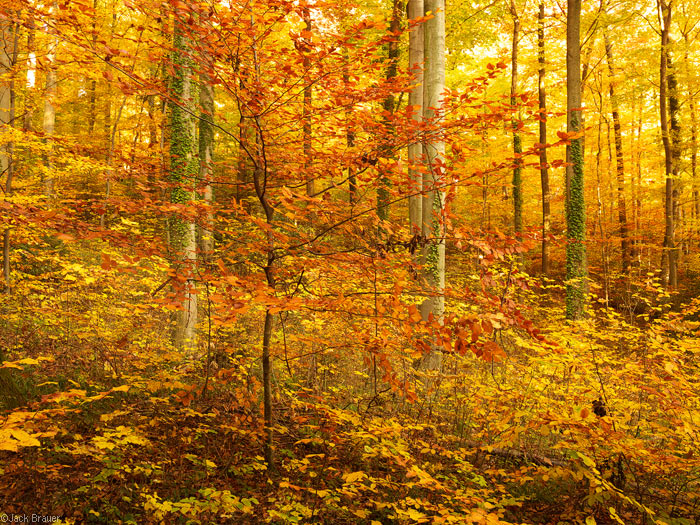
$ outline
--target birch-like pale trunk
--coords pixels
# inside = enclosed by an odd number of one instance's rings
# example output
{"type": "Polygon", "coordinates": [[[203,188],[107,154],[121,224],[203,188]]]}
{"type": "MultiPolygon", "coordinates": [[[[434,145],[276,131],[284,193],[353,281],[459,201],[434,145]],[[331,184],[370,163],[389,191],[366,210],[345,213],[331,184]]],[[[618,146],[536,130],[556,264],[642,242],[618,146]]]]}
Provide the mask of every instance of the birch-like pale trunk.
{"type": "MultiPolygon", "coordinates": [[[[58,44],[58,38],[54,35],[50,40],[46,55],[46,73],[44,99],[43,124],[43,130],[45,138],[45,143],[50,144],[55,131],[55,122],[56,118],[54,102],[56,94],[56,73],[55,69],[56,51],[58,44]]],[[[44,194],[48,197],[52,197],[54,193],[55,180],[52,172],[53,168],[51,146],[47,146],[48,151],[44,155],[44,166],[45,172],[43,177],[44,189],[44,194]]],[[[55,1],[50,9],[50,13],[57,9],[57,4],[55,1]]]]}
{"type": "MultiPolygon", "coordinates": [[[[445,143],[439,126],[442,115],[443,102],[442,98],[445,86],[445,0],[427,0],[424,4],[425,13],[432,17],[424,23],[424,47],[425,59],[423,105],[423,117],[433,128],[423,144],[427,168],[424,173],[423,184],[422,220],[423,224],[422,237],[424,241],[423,254],[423,277],[427,287],[427,296],[421,306],[421,314],[425,321],[433,320],[441,322],[444,314],[445,260],[445,226],[444,215],[445,193],[444,189],[445,179],[445,143]]],[[[435,348],[425,360],[426,369],[441,369],[441,352],[435,348]]]]}
{"type": "MultiPolygon", "coordinates": [[[[409,32],[409,64],[413,77],[413,85],[408,97],[408,104],[413,108],[412,119],[417,123],[422,122],[423,104],[423,73],[424,51],[424,33],[423,24],[418,24],[409,32]]],[[[421,235],[422,229],[422,203],[423,173],[417,168],[422,162],[423,152],[422,143],[418,140],[408,146],[408,157],[409,193],[409,214],[410,232],[412,236],[421,235]]],[[[408,0],[408,19],[412,20],[424,16],[424,0],[408,0]]]]}

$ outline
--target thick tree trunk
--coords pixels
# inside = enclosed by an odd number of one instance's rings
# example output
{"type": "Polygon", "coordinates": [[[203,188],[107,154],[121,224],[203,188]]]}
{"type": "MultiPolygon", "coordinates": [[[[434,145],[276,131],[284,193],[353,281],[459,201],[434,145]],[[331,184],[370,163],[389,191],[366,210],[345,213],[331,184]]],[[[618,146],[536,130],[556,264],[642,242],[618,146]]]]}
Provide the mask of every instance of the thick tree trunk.
{"type": "MultiPolygon", "coordinates": [[[[422,122],[423,102],[423,72],[424,50],[424,36],[423,23],[414,27],[409,34],[409,64],[413,77],[413,85],[408,98],[408,104],[413,108],[412,119],[418,123],[422,122]]],[[[416,141],[408,146],[409,182],[409,214],[410,232],[412,236],[420,235],[422,230],[422,197],[421,193],[423,186],[422,173],[418,167],[422,162],[423,150],[421,141],[416,141]]],[[[424,12],[423,0],[408,0],[408,19],[413,20],[423,16],[424,12]]]]}
{"type": "MultiPolygon", "coordinates": [[[[567,147],[566,194],[567,241],[566,313],[567,319],[576,320],[583,318],[587,292],[587,277],[585,237],[586,232],[584,192],[584,182],[582,138],[571,138],[567,147]]],[[[582,130],[581,115],[581,72],[580,49],[580,28],[581,0],[567,0],[567,58],[566,62],[567,78],[567,133],[578,133],[582,130]]]]}
{"type": "Polygon", "coordinates": [[[675,189],[674,172],[674,153],[668,126],[670,104],[669,95],[671,78],[675,82],[675,78],[669,71],[670,54],[669,49],[670,41],[669,34],[672,13],[671,4],[667,4],[664,0],[659,0],[657,6],[659,10],[662,22],[661,31],[661,51],[659,73],[660,77],[659,98],[660,123],[665,155],[665,173],[666,181],[665,185],[664,212],[665,223],[661,275],[662,284],[667,287],[674,287],[677,283],[675,248],[674,194],[675,189]]]}
{"type": "MultiPolygon", "coordinates": [[[[436,128],[426,139],[424,146],[427,167],[423,180],[424,199],[422,203],[423,237],[425,244],[423,251],[423,276],[428,288],[428,296],[421,306],[421,312],[424,320],[442,320],[444,313],[445,262],[444,205],[445,201],[444,182],[444,166],[445,144],[439,128],[443,104],[442,98],[445,87],[445,5],[444,0],[427,0],[424,5],[425,11],[432,13],[432,18],[425,22],[424,35],[425,64],[424,83],[423,119],[436,128]]],[[[430,369],[439,369],[441,365],[441,353],[435,349],[426,360],[425,366],[430,369]]]]}
{"type": "Polygon", "coordinates": [[[539,112],[539,142],[542,146],[539,150],[539,155],[542,201],[542,244],[541,248],[542,268],[542,274],[546,277],[549,273],[549,242],[548,238],[550,229],[550,192],[547,153],[545,146],[547,142],[547,122],[545,77],[546,73],[544,29],[545,7],[542,0],[539,5],[538,20],[538,90],[539,112]]]}
{"type": "Polygon", "coordinates": [[[518,46],[520,35],[520,21],[515,4],[515,0],[511,0],[510,6],[510,10],[513,21],[511,71],[510,103],[513,114],[512,123],[514,163],[512,179],[513,191],[513,206],[514,216],[513,223],[516,236],[521,237],[523,228],[522,215],[522,160],[519,158],[522,153],[522,140],[519,131],[520,120],[518,112],[516,114],[516,97],[518,82],[518,46]]]}
{"type": "MultiPolygon", "coordinates": [[[[389,28],[389,32],[391,39],[386,45],[388,64],[386,72],[386,79],[390,82],[396,78],[398,70],[399,46],[399,41],[402,6],[402,0],[393,0],[392,5],[392,13],[389,28]]],[[[389,217],[389,201],[390,197],[389,188],[389,179],[383,171],[383,167],[379,169],[379,181],[377,192],[377,214],[380,221],[388,221],[389,217]]],[[[387,135],[393,135],[395,131],[391,122],[392,115],[395,110],[395,98],[392,92],[384,100],[382,105],[386,116],[385,127],[387,135]]],[[[391,159],[392,154],[390,150],[381,155],[391,159]]],[[[383,229],[380,223],[380,231],[383,229]]]]}
{"type": "Polygon", "coordinates": [[[604,30],[604,41],[609,74],[609,90],[612,112],[614,135],[617,190],[617,194],[618,216],[621,240],[622,272],[625,273],[629,271],[631,260],[631,253],[629,239],[629,231],[627,219],[627,212],[624,185],[625,174],[624,169],[624,158],[622,146],[622,138],[618,99],[615,92],[616,84],[616,77],[612,44],[606,27],[604,30]]]}
{"type": "MultiPolygon", "coordinates": [[[[173,44],[174,50],[172,55],[173,71],[171,79],[170,128],[170,169],[169,178],[172,185],[171,201],[180,204],[187,204],[193,200],[195,180],[197,169],[194,158],[195,136],[195,124],[192,117],[194,111],[192,81],[192,66],[187,55],[189,46],[187,39],[184,34],[183,23],[176,13],[173,35],[173,44]]],[[[185,286],[182,309],[177,312],[174,342],[176,346],[191,355],[196,350],[197,299],[194,276],[196,261],[196,230],[195,223],[176,218],[171,222],[170,238],[173,250],[179,262],[179,270],[187,275],[185,286]]]]}

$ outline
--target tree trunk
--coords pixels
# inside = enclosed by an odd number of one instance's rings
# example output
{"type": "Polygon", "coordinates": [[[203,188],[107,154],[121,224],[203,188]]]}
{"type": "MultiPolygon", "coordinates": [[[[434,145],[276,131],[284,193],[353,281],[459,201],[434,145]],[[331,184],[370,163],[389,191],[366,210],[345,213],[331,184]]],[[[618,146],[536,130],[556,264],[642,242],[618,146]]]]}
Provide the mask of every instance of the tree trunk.
{"type": "MultiPolygon", "coordinates": [[[[192,67],[188,54],[189,44],[184,34],[183,22],[176,13],[173,34],[173,50],[172,58],[173,70],[170,89],[172,100],[170,104],[170,165],[171,201],[180,204],[187,204],[193,201],[196,169],[194,156],[195,132],[192,80],[192,67]]],[[[174,341],[176,346],[191,356],[196,348],[195,330],[197,322],[197,297],[195,288],[194,273],[196,262],[196,232],[195,223],[176,218],[171,221],[170,241],[174,252],[179,262],[179,270],[187,275],[182,305],[182,309],[177,311],[174,341]]]]}
{"type": "MultiPolygon", "coordinates": [[[[392,5],[392,13],[389,28],[389,32],[391,39],[386,45],[388,64],[386,72],[386,80],[389,82],[396,78],[398,70],[400,27],[402,7],[401,8],[402,0],[393,0],[392,5]]],[[[377,214],[380,221],[380,233],[382,230],[381,222],[389,220],[389,201],[390,197],[389,188],[389,179],[383,171],[384,168],[379,167],[379,183],[377,191],[377,214]]],[[[395,96],[390,92],[384,99],[382,104],[385,117],[384,127],[388,136],[395,134],[391,120],[392,116],[395,110],[395,96]]],[[[387,151],[381,155],[387,158],[391,158],[392,154],[388,147],[387,151]]]]}
{"type": "MultiPolygon", "coordinates": [[[[439,128],[443,104],[442,98],[445,85],[445,0],[426,0],[424,6],[426,13],[430,12],[433,17],[425,22],[424,33],[425,66],[424,79],[423,119],[435,128],[426,139],[424,146],[427,168],[423,180],[424,199],[422,203],[423,237],[425,244],[423,251],[423,276],[428,287],[428,296],[421,305],[421,313],[425,321],[435,320],[442,321],[444,313],[445,261],[444,205],[445,201],[444,182],[444,166],[445,144],[439,128]]],[[[439,369],[441,365],[441,355],[439,350],[433,350],[426,360],[425,366],[430,369],[439,369]]]]}
{"type": "MultiPolygon", "coordinates": [[[[50,39],[46,57],[47,68],[46,73],[44,100],[43,129],[46,144],[51,142],[55,129],[55,108],[53,103],[56,95],[56,80],[55,65],[56,49],[58,45],[58,38],[54,36],[50,39]]],[[[48,146],[49,152],[44,154],[44,161],[45,173],[43,177],[44,187],[44,194],[48,197],[52,197],[54,193],[54,177],[52,173],[53,168],[51,155],[50,151],[52,147],[48,146]]],[[[51,13],[57,9],[57,4],[55,1],[50,10],[51,13]]]]}
{"type": "Polygon", "coordinates": [[[520,26],[520,21],[515,4],[515,0],[511,0],[510,7],[510,12],[513,19],[511,74],[510,105],[513,112],[512,123],[514,163],[512,180],[513,192],[514,228],[517,237],[520,238],[523,230],[522,213],[522,160],[519,158],[522,153],[522,140],[519,132],[520,120],[519,114],[516,113],[516,99],[518,76],[518,49],[520,26]]]}
{"type": "Polygon", "coordinates": [[[201,230],[202,257],[208,261],[212,258],[214,241],[213,234],[213,188],[212,184],[214,176],[213,163],[214,129],[213,125],[214,115],[214,89],[211,78],[205,73],[200,73],[200,99],[201,113],[199,123],[199,160],[200,164],[199,175],[200,181],[204,186],[203,196],[207,209],[204,224],[201,230]]]}
{"type": "MultiPolygon", "coordinates": [[[[422,122],[423,102],[423,72],[424,50],[424,36],[423,23],[415,26],[409,33],[409,64],[413,77],[413,86],[408,97],[408,104],[413,108],[412,119],[417,123],[422,122]]],[[[416,141],[408,146],[409,184],[409,219],[411,236],[420,235],[422,230],[422,197],[421,192],[423,187],[422,174],[418,167],[422,162],[423,150],[421,141],[416,141]]],[[[424,12],[423,0],[408,0],[408,20],[413,20],[423,16],[424,12]]]]}
{"type": "MultiPolygon", "coordinates": [[[[0,52],[0,78],[6,77],[10,73],[5,85],[0,86],[0,128],[7,126],[14,127],[16,102],[15,91],[15,84],[13,68],[17,63],[19,47],[18,42],[20,27],[18,23],[4,22],[0,35],[4,44],[0,52]]],[[[5,196],[10,197],[13,191],[13,179],[15,166],[14,151],[14,141],[10,140],[5,146],[4,151],[0,151],[0,173],[6,173],[5,196]]],[[[11,247],[10,229],[8,226],[3,233],[3,275],[7,294],[11,291],[10,259],[11,247]]]]}
{"type": "Polygon", "coordinates": [[[545,7],[542,0],[539,5],[538,20],[538,89],[539,111],[539,142],[542,146],[539,151],[542,203],[542,245],[541,249],[542,267],[542,274],[547,277],[549,273],[549,242],[548,237],[550,229],[550,194],[547,152],[545,146],[547,142],[547,122],[545,77],[546,73],[544,29],[545,7]]]}
{"type": "Polygon", "coordinates": [[[691,161],[691,175],[692,195],[691,216],[694,220],[693,227],[693,231],[691,235],[697,236],[697,225],[700,220],[700,190],[697,178],[697,157],[698,152],[697,129],[697,121],[695,95],[694,89],[696,82],[692,81],[688,52],[690,45],[688,32],[684,36],[686,46],[685,59],[686,70],[688,89],[688,102],[689,106],[691,135],[690,139],[691,161]]]}
{"type": "MultiPolygon", "coordinates": [[[[350,152],[354,146],[354,141],[355,137],[352,120],[353,108],[349,103],[345,111],[346,127],[346,146],[350,152]]],[[[355,204],[357,191],[355,171],[352,163],[349,163],[347,169],[348,179],[349,202],[351,205],[355,204]]],[[[350,78],[349,69],[350,67],[347,49],[343,50],[343,82],[347,91],[350,92],[350,78]]]]}
{"type": "Polygon", "coordinates": [[[631,259],[631,253],[629,239],[629,231],[627,219],[627,214],[626,201],[624,189],[624,181],[625,177],[624,168],[624,158],[622,146],[622,138],[618,99],[615,92],[616,85],[616,76],[614,62],[613,49],[607,28],[605,28],[603,32],[609,75],[609,90],[612,112],[614,135],[617,190],[617,194],[618,216],[621,240],[622,272],[627,273],[630,267],[631,259]]]}
{"type": "Polygon", "coordinates": [[[659,0],[657,6],[661,16],[661,52],[659,73],[660,77],[659,98],[660,123],[665,155],[665,175],[666,179],[664,201],[664,210],[665,226],[663,246],[661,277],[662,284],[667,287],[673,287],[677,284],[675,252],[674,193],[674,155],[668,125],[668,114],[670,107],[670,102],[668,93],[672,76],[675,84],[675,78],[669,71],[670,54],[668,49],[670,42],[669,33],[672,13],[670,4],[666,4],[665,0],[659,0]]]}
{"type": "MultiPolygon", "coordinates": [[[[571,138],[566,150],[566,213],[567,227],[566,318],[572,320],[580,320],[584,315],[587,291],[587,270],[586,265],[584,180],[582,138],[571,138]]],[[[567,132],[572,134],[581,132],[581,87],[580,30],[581,0],[567,0],[567,57],[566,61],[567,79],[567,132]]]]}
{"type": "MultiPolygon", "coordinates": [[[[304,171],[306,178],[306,192],[307,196],[311,197],[315,195],[315,180],[312,171],[312,146],[311,142],[312,136],[311,118],[312,106],[312,85],[310,77],[311,62],[310,59],[311,48],[309,43],[308,49],[303,49],[304,56],[303,58],[304,78],[305,86],[303,92],[303,143],[304,165],[304,171]]],[[[303,16],[306,30],[309,36],[309,41],[311,37],[312,25],[310,12],[307,6],[303,11],[303,16]]]]}

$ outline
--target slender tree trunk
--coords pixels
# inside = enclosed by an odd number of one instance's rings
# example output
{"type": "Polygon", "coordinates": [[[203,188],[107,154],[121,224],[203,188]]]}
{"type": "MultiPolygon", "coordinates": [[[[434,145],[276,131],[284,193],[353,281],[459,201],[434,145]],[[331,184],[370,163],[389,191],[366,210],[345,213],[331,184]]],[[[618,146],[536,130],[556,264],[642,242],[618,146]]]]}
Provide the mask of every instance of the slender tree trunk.
{"type": "MultiPolygon", "coordinates": [[[[15,74],[13,70],[18,60],[20,24],[4,22],[0,34],[3,38],[0,42],[4,44],[0,51],[0,78],[10,75],[6,85],[0,86],[0,129],[5,126],[14,127],[16,102],[15,91],[15,74]]],[[[10,197],[13,192],[13,181],[15,165],[14,150],[14,141],[10,139],[5,146],[4,151],[0,153],[0,173],[5,173],[6,177],[5,190],[5,196],[10,197]]],[[[10,229],[8,226],[3,233],[3,275],[7,294],[11,292],[11,269],[10,264],[11,246],[10,229]]]]}
{"type": "MultiPolygon", "coordinates": [[[[315,195],[315,179],[312,170],[312,128],[311,124],[312,102],[312,86],[310,78],[311,60],[310,61],[311,46],[304,50],[303,64],[305,79],[305,86],[303,92],[303,142],[304,164],[304,170],[306,178],[306,194],[310,197],[315,195]]],[[[307,6],[303,11],[303,16],[306,30],[310,36],[312,29],[312,22],[310,12],[307,6]]]]}
{"type": "MultiPolygon", "coordinates": [[[[639,114],[637,124],[637,146],[636,155],[637,159],[636,186],[636,195],[634,196],[636,203],[636,219],[635,226],[637,243],[641,246],[642,238],[641,219],[643,211],[642,190],[642,134],[643,112],[643,100],[640,96],[639,114]]],[[[642,251],[640,247],[637,251],[638,261],[641,267],[642,255],[642,251]]]]}
{"type": "Polygon", "coordinates": [[[625,177],[624,168],[624,158],[622,146],[622,138],[618,99],[615,92],[616,84],[616,77],[613,52],[613,47],[606,27],[604,30],[604,41],[609,74],[609,91],[612,110],[615,150],[617,193],[618,216],[621,240],[622,272],[626,274],[629,270],[631,261],[631,253],[629,241],[629,231],[627,219],[627,214],[626,201],[624,189],[624,181],[625,177]]]}
{"type": "Polygon", "coordinates": [[[547,119],[545,78],[546,72],[545,49],[545,35],[544,31],[545,9],[544,2],[540,0],[538,15],[538,88],[539,114],[539,142],[542,146],[539,150],[539,155],[542,201],[542,244],[541,248],[542,268],[542,274],[547,277],[549,273],[549,247],[550,215],[550,192],[547,153],[545,146],[547,142],[547,119]]]}
{"type": "MultiPolygon", "coordinates": [[[[192,116],[194,112],[191,62],[188,57],[189,43],[184,33],[184,22],[176,12],[174,24],[172,64],[173,70],[170,89],[172,100],[170,104],[170,165],[171,201],[180,204],[189,204],[194,198],[195,175],[197,170],[194,157],[195,137],[195,124],[192,116]]],[[[179,261],[179,271],[185,272],[187,276],[182,307],[177,313],[174,342],[177,347],[192,355],[196,349],[197,299],[194,276],[196,261],[196,232],[195,223],[177,218],[172,220],[170,236],[172,247],[179,261]]]]}
{"type": "MultiPolygon", "coordinates": [[[[95,79],[91,79],[89,85],[88,94],[89,92],[88,129],[88,136],[93,136],[96,119],[96,103],[97,95],[96,97],[97,83],[95,79]]],[[[94,15],[92,26],[93,35],[92,36],[92,44],[94,50],[96,48],[98,34],[97,27],[97,14],[98,0],[93,0],[94,15]]]]}
{"type": "Polygon", "coordinates": [[[211,77],[205,73],[200,73],[200,99],[201,113],[199,121],[199,160],[200,164],[199,173],[200,182],[204,187],[203,196],[207,209],[201,233],[202,256],[207,262],[212,258],[214,241],[213,234],[213,187],[212,183],[214,178],[213,162],[214,130],[213,124],[214,118],[214,89],[211,77]]]}
{"type": "Polygon", "coordinates": [[[677,78],[669,49],[667,56],[668,78],[668,94],[670,125],[670,132],[672,163],[672,179],[671,204],[674,228],[669,257],[669,287],[676,288],[678,284],[678,266],[680,253],[678,244],[675,238],[675,230],[680,221],[680,173],[681,151],[681,135],[679,114],[680,110],[680,104],[677,85],[677,78]]]}
{"type": "Polygon", "coordinates": [[[522,160],[519,158],[522,153],[522,140],[519,132],[520,122],[519,110],[516,114],[516,97],[518,85],[518,46],[520,35],[520,21],[515,4],[515,0],[511,0],[510,5],[510,12],[513,19],[511,74],[510,103],[513,114],[512,123],[514,163],[512,179],[513,191],[514,230],[518,238],[520,238],[523,230],[522,213],[522,160]]]}
{"type": "Polygon", "coordinates": [[[691,236],[696,236],[698,231],[698,223],[700,220],[700,185],[697,179],[697,160],[698,152],[697,129],[697,120],[695,94],[694,88],[697,84],[692,75],[688,54],[690,46],[689,36],[687,32],[684,35],[686,48],[685,53],[685,61],[688,91],[688,101],[690,117],[690,129],[691,133],[690,140],[691,170],[692,199],[691,216],[694,220],[691,236]]]}
{"type": "MultiPolygon", "coordinates": [[[[421,306],[421,312],[424,320],[442,320],[444,312],[445,261],[444,205],[445,201],[444,182],[445,178],[444,169],[445,144],[439,128],[443,105],[442,97],[445,86],[445,0],[425,0],[424,10],[433,14],[432,18],[425,22],[424,33],[425,66],[424,83],[423,119],[435,128],[426,139],[424,146],[427,167],[423,180],[424,198],[422,204],[423,227],[422,236],[425,241],[423,253],[423,275],[428,288],[428,296],[421,306]]],[[[439,369],[441,365],[441,353],[435,349],[426,360],[425,366],[430,369],[439,369]]]]}
{"type": "MultiPolygon", "coordinates": [[[[571,139],[567,147],[566,190],[567,250],[566,317],[571,320],[581,319],[584,315],[587,291],[587,271],[585,239],[586,234],[582,137],[571,139]]],[[[582,131],[581,120],[581,74],[580,51],[580,28],[581,0],[567,0],[567,133],[578,133],[582,131]]]]}
{"type": "MultiPolygon", "coordinates": [[[[351,151],[354,146],[355,135],[353,129],[353,107],[349,104],[346,109],[345,113],[346,125],[346,147],[351,151]]],[[[357,185],[355,173],[353,165],[350,162],[347,169],[348,178],[349,203],[352,205],[356,203],[357,189],[357,185]]],[[[350,67],[347,49],[344,49],[343,62],[343,83],[349,93],[350,90],[350,76],[349,69],[350,67]]]]}
{"type": "Polygon", "coordinates": [[[604,215],[603,199],[601,189],[602,185],[601,176],[601,162],[602,146],[601,142],[603,117],[602,108],[603,106],[602,93],[600,93],[600,106],[597,133],[596,170],[596,187],[597,209],[597,220],[600,236],[600,242],[603,277],[603,289],[606,308],[609,303],[609,270],[608,241],[603,219],[604,215]]]}
{"type": "MultiPolygon", "coordinates": [[[[56,49],[58,45],[58,38],[54,36],[50,40],[46,56],[47,66],[44,99],[43,130],[46,144],[50,144],[55,130],[55,112],[54,101],[56,94],[56,76],[55,67],[56,49]]],[[[44,155],[44,161],[45,173],[43,178],[44,184],[44,194],[49,197],[53,196],[54,192],[54,181],[51,149],[53,148],[49,145],[48,150],[44,155]]],[[[57,10],[57,3],[53,2],[50,12],[57,10]]]]}
{"type": "MultiPolygon", "coordinates": [[[[422,122],[423,104],[423,72],[424,50],[424,36],[423,23],[415,26],[409,33],[409,63],[413,77],[413,86],[409,94],[408,103],[413,109],[412,118],[416,123],[422,122]]],[[[422,197],[421,192],[423,188],[422,171],[418,168],[422,162],[423,150],[421,141],[416,141],[408,146],[409,182],[409,215],[410,231],[412,236],[420,235],[422,230],[422,197]]],[[[408,0],[408,19],[413,20],[423,16],[424,12],[423,0],[408,0]]]]}

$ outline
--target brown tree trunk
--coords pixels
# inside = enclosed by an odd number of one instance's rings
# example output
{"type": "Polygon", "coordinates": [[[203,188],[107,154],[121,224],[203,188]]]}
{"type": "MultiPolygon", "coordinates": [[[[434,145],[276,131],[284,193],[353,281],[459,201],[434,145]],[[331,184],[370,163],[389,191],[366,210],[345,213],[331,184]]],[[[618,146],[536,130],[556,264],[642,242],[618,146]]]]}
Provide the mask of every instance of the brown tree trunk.
{"type": "Polygon", "coordinates": [[[631,260],[629,238],[629,231],[627,219],[627,211],[624,184],[625,175],[624,170],[624,158],[622,146],[622,137],[619,110],[619,106],[615,90],[616,76],[614,63],[613,48],[607,28],[604,28],[604,40],[609,76],[609,91],[612,111],[615,151],[617,194],[618,217],[621,241],[622,268],[622,272],[625,273],[629,271],[631,260]]]}
{"type": "Polygon", "coordinates": [[[545,76],[546,72],[544,28],[545,9],[544,2],[539,3],[538,22],[538,90],[539,112],[539,142],[542,146],[539,150],[539,155],[542,199],[542,245],[541,249],[542,263],[542,274],[547,277],[549,273],[549,242],[548,238],[550,229],[550,192],[547,153],[545,146],[547,142],[547,120],[545,76]]]}
{"type": "Polygon", "coordinates": [[[510,97],[511,111],[513,111],[512,123],[514,164],[512,179],[513,192],[514,230],[517,237],[521,237],[523,228],[522,211],[522,160],[519,158],[522,153],[522,143],[519,131],[520,119],[515,111],[518,76],[518,50],[520,27],[520,21],[515,4],[515,0],[511,0],[510,5],[510,11],[513,21],[512,45],[511,66],[511,82],[510,97]]]}
{"type": "MultiPolygon", "coordinates": [[[[306,192],[307,196],[311,197],[315,195],[315,180],[312,171],[312,128],[311,123],[312,101],[312,85],[310,79],[310,75],[311,63],[310,59],[311,47],[304,49],[303,65],[305,78],[305,86],[303,92],[303,140],[304,170],[306,178],[306,192]]],[[[303,16],[306,30],[310,36],[312,29],[312,23],[309,9],[306,7],[303,11],[303,16]]]]}
{"type": "Polygon", "coordinates": [[[661,50],[659,74],[660,78],[659,98],[660,120],[661,131],[665,154],[665,175],[666,179],[664,205],[665,229],[664,234],[661,277],[663,285],[672,288],[677,285],[677,276],[675,246],[674,197],[675,193],[674,174],[674,155],[668,123],[668,115],[671,105],[668,94],[671,81],[675,82],[675,77],[669,71],[670,54],[669,49],[670,40],[669,35],[672,14],[671,3],[667,4],[665,0],[658,0],[658,7],[662,21],[661,28],[661,50]]]}

